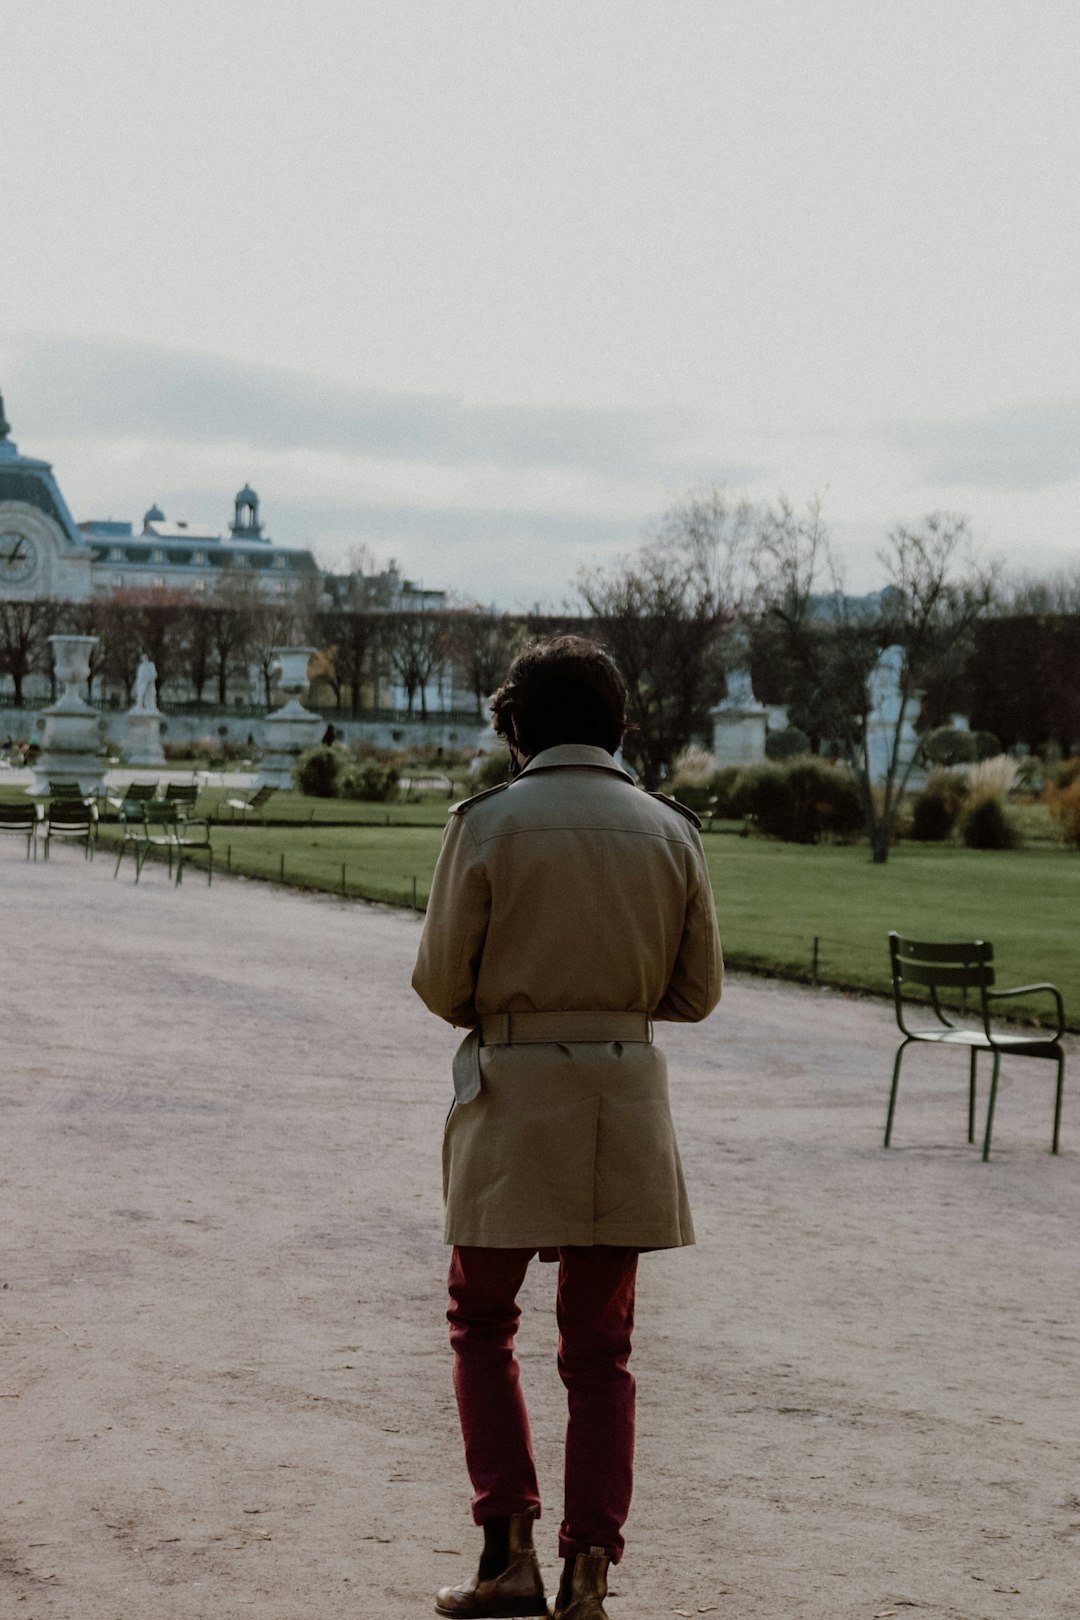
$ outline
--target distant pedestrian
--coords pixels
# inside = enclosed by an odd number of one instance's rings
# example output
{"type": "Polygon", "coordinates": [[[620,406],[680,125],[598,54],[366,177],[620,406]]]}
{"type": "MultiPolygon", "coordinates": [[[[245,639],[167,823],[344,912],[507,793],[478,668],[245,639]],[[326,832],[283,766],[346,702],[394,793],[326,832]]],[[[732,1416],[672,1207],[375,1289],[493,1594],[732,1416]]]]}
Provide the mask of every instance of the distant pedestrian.
{"type": "Polygon", "coordinates": [[[563,637],[523,651],[491,701],[495,729],[509,745],[514,780],[473,797],[451,814],[434,880],[413,983],[432,1012],[470,1031],[453,1062],[455,1101],[445,1129],[443,1156],[454,1378],[476,1520],[485,1533],[477,1576],[438,1592],[435,1608],[442,1616],[481,1617],[548,1613],[531,1530],[542,1506],[514,1348],[520,1288],[534,1256],[558,1261],[559,1371],[568,1393],[563,1517],[558,1537],[563,1569],[554,1620],[605,1620],[608,1563],[620,1561],[632,1487],[635,1386],[629,1367],[638,1252],[693,1243],[693,1231],[668,1100],[665,1061],[652,1042],[652,1020],[697,1021],[719,1000],[722,963],[711,889],[693,812],[639,789],[613,759],[624,730],[625,684],[606,652],[583,638],[563,637]]]}

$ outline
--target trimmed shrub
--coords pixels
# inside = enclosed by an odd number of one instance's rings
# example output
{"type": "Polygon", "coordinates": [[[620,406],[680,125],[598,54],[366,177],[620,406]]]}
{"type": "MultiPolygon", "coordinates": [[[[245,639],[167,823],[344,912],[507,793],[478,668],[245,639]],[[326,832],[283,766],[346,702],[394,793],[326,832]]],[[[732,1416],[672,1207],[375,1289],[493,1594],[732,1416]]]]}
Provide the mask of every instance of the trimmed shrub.
{"type": "Polygon", "coordinates": [[[917,841],[944,841],[952,832],[968,794],[968,780],[962,772],[939,770],[931,773],[924,788],[915,798],[912,815],[911,836],[917,841]]]}
{"type": "Polygon", "coordinates": [[[973,734],[975,741],[975,759],[977,763],[1001,756],[1002,752],[1002,745],[1000,739],[994,734],[987,731],[977,730],[973,734]]]}
{"type": "Polygon", "coordinates": [[[337,781],[341,755],[333,747],[319,746],[301,755],[293,768],[293,778],[298,790],[309,796],[334,797],[337,791],[337,781]]]}
{"type": "Polygon", "coordinates": [[[381,764],[374,760],[369,760],[351,767],[340,776],[338,783],[338,790],[342,796],[350,800],[370,802],[388,802],[396,797],[399,779],[398,771],[394,766],[381,764]]]}
{"type": "Polygon", "coordinates": [[[950,727],[941,727],[926,733],[922,739],[923,756],[932,764],[946,767],[974,762],[978,756],[975,734],[969,731],[950,727]]]}
{"type": "Polygon", "coordinates": [[[744,774],[744,768],[736,765],[722,767],[714,773],[708,784],[708,797],[715,802],[714,813],[716,817],[723,819],[739,819],[748,813],[744,799],[740,799],[737,793],[737,784],[744,774]]]}
{"type": "Polygon", "coordinates": [[[796,727],[790,726],[776,731],[769,731],[766,736],[765,745],[766,756],[769,760],[782,761],[811,753],[810,739],[805,732],[796,727]]]}
{"type": "Polygon", "coordinates": [[[961,819],[961,835],[965,846],[972,849],[993,850],[1008,850],[1018,848],[1020,841],[1019,834],[1001,799],[996,797],[983,797],[975,800],[967,806],[961,819]]]}
{"type": "Polygon", "coordinates": [[[857,780],[850,771],[807,756],[784,766],[770,761],[747,768],[735,783],[731,797],[742,813],[750,815],[765,835],[791,842],[817,843],[824,837],[849,837],[862,830],[864,818],[857,780]]]}
{"type": "Polygon", "coordinates": [[[492,752],[483,756],[479,766],[471,776],[469,791],[475,793],[501,784],[510,778],[510,756],[505,746],[500,742],[492,752]]]}

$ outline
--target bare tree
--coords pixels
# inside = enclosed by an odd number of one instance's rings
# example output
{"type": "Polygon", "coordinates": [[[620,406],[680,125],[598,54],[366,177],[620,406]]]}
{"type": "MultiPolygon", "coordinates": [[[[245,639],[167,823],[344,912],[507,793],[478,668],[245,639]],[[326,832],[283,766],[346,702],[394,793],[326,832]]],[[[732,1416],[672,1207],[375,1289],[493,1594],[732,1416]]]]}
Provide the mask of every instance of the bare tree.
{"type": "Polygon", "coordinates": [[[253,598],[249,607],[245,648],[251,662],[258,667],[263,687],[266,705],[270,707],[272,688],[277,672],[276,649],[294,643],[299,626],[299,617],[296,606],[291,600],[253,598]]]}
{"type": "Polygon", "coordinates": [[[675,754],[695,736],[708,731],[710,710],[724,691],[724,630],[730,625],[748,587],[755,539],[755,511],[746,502],[731,504],[722,490],[714,488],[693,494],[664,514],[653,539],[607,568],[586,570],[579,577],[579,591],[594,619],[597,633],[609,648],[627,681],[630,730],[625,747],[640,764],[647,786],[661,781],[675,754]]]}
{"type": "Polygon", "coordinates": [[[212,614],[203,598],[191,595],[183,605],[179,630],[179,660],[199,706],[203,704],[203,695],[213,676],[215,664],[215,628],[212,614]]]}
{"type": "Polygon", "coordinates": [[[52,671],[48,653],[47,637],[58,628],[60,608],[57,603],[47,598],[23,601],[0,601],[0,672],[12,678],[16,706],[22,706],[24,683],[28,675],[38,670],[52,671]]]}
{"type": "Polygon", "coordinates": [[[413,714],[417,694],[420,699],[421,717],[427,717],[427,688],[432,676],[446,657],[448,649],[447,625],[444,615],[421,609],[387,613],[381,616],[381,643],[390,668],[405,690],[409,717],[413,714]]]}
{"type": "Polygon", "coordinates": [[[525,631],[521,621],[477,605],[453,609],[447,616],[447,634],[449,651],[462,677],[462,682],[475,697],[477,718],[484,720],[486,699],[494,692],[524,640],[525,631]]]}
{"type": "Polygon", "coordinates": [[[357,717],[363,708],[365,690],[375,683],[377,654],[382,621],[379,615],[354,607],[333,607],[319,610],[314,617],[314,638],[319,650],[317,673],[332,687],[336,707],[340,710],[348,704],[352,717],[357,717]]]}
{"type": "Polygon", "coordinates": [[[918,527],[899,526],[890,532],[880,558],[888,583],[874,598],[854,599],[846,595],[817,506],[801,519],[783,502],[765,524],[757,559],[757,605],[760,627],[786,657],[791,691],[816,714],[837,753],[851,764],[859,779],[872,858],[876,864],[887,861],[899,806],[919,753],[905,759],[901,745],[908,723],[915,721],[916,694],[963,660],[970,648],[971,631],[992,603],[997,569],[981,562],[964,517],[939,512],[928,515],[918,527]],[[900,646],[899,701],[891,725],[885,773],[877,780],[872,773],[868,724],[871,704],[865,685],[879,654],[888,646],[900,646]]]}

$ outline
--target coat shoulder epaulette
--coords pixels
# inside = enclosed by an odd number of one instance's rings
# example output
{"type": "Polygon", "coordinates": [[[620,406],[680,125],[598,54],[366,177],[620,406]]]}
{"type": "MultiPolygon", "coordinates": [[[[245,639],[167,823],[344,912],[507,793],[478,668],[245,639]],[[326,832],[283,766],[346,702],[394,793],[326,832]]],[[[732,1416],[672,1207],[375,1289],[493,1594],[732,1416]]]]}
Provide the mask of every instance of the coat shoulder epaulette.
{"type": "Polygon", "coordinates": [[[650,790],[649,795],[680,814],[696,828],[700,829],[702,824],[699,816],[691,809],[669,795],[657,790],[650,790]]]}
{"type": "Polygon", "coordinates": [[[448,812],[453,815],[464,815],[473,807],[480,802],[504,791],[511,785],[509,781],[505,781],[485,790],[471,797],[453,804],[448,812]]]}

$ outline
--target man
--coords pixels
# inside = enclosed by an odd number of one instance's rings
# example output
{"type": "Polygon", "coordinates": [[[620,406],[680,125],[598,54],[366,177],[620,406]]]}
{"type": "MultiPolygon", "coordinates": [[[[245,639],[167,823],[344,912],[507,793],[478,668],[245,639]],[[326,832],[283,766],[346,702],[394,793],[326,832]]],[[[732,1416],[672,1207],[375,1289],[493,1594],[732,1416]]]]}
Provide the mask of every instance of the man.
{"type": "Polygon", "coordinates": [[[547,1613],[531,1531],[541,1501],[513,1343],[519,1317],[516,1298],[531,1258],[558,1259],[559,1371],[568,1393],[564,1512],[558,1543],[564,1563],[555,1620],[604,1620],[607,1566],[620,1560],[632,1485],[635,1383],[629,1369],[638,1252],[693,1243],[693,1230],[668,1102],[665,1060],[652,1044],[652,1020],[698,1021],[719,1001],[722,962],[710,884],[693,813],[637,788],[613,758],[624,733],[625,687],[608,654],[584,638],[564,637],[530,647],[516,659],[492,701],[493,727],[510,745],[513,780],[454,807],[437,867],[413,983],[431,1011],[470,1031],[454,1059],[455,1100],[444,1135],[445,1238],[453,1247],[449,1281],[455,1388],[473,1492],[473,1514],[486,1539],[477,1575],[462,1586],[439,1590],[436,1612],[470,1619],[547,1613]]]}

